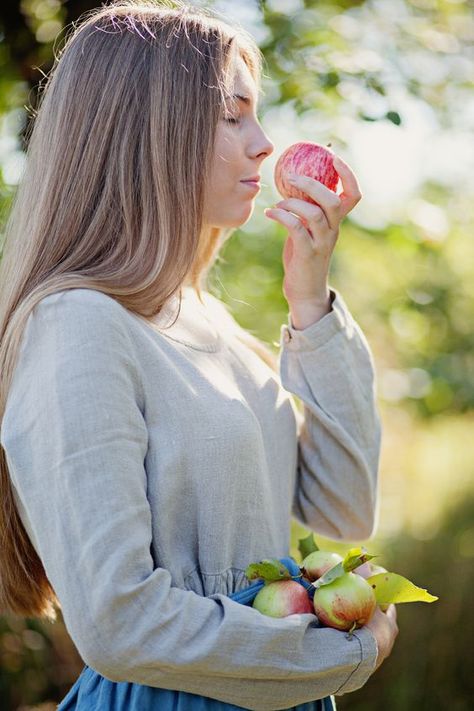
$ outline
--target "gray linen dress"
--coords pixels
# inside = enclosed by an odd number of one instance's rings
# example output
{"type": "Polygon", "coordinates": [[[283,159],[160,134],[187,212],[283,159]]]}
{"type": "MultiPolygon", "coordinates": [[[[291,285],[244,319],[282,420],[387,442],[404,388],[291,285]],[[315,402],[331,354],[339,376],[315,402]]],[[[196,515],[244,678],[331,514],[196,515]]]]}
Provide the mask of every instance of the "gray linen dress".
{"type": "Polygon", "coordinates": [[[323,536],[352,543],[368,539],[377,527],[381,423],[377,408],[373,359],[366,340],[339,293],[331,288],[332,311],[304,330],[293,329],[290,316],[280,331],[279,376],[235,336],[240,327],[220,301],[205,291],[205,308],[187,287],[178,323],[168,331],[162,330],[175,313],[178,298],[174,296],[153,325],[124,308],[112,298],[92,289],[64,290],[43,298],[29,317],[1,428],[1,443],[6,453],[20,515],[61,604],[64,623],[84,662],[106,678],[199,694],[257,711],[283,709],[332,694],[340,695],[362,687],[375,667],[377,644],[369,629],[358,629],[350,641],[342,631],[321,627],[315,614],[298,614],[277,620],[227,597],[250,584],[243,573],[250,561],[289,555],[291,517],[323,536]],[[301,399],[303,412],[297,410],[292,394],[301,399]]]}

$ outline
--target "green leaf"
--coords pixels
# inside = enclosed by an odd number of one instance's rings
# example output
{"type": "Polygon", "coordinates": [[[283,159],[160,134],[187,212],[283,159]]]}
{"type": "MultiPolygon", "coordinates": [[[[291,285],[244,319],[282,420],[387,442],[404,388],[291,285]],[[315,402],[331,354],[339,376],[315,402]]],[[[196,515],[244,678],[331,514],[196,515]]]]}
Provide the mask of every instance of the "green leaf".
{"type": "Polygon", "coordinates": [[[372,89],[376,91],[383,96],[387,95],[386,94],[386,90],[384,86],[374,77],[373,76],[369,76],[366,81],[366,85],[372,89]]]}
{"type": "Polygon", "coordinates": [[[325,73],[321,73],[319,76],[319,81],[321,86],[324,87],[329,88],[337,86],[340,81],[339,73],[334,70],[330,70],[329,72],[325,73]]]}
{"type": "Polygon", "coordinates": [[[314,537],[313,532],[305,538],[299,539],[298,544],[298,549],[303,561],[310,553],[320,550],[316,543],[314,537]]]}
{"type": "Polygon", "coordinates": [[[346,554],[343,561],[335,565],[316,581],[312,582],[312,585],[317,589],[322,586],[329,584],[346,573],[351,572],[360,565],[378,556],[368,554],[365,548],[357,547],[349,550],[346,554]]]}
{"type": "Polygon", "coordinates": [[[381,573],[368,577],[366,580],[374,590],[376,598],[378,604],[385,604],[421,601],[426,602],[432,602],[438,600],[438,597],[430,594],[427,590],[416,586],[409,580],[398,574],[388,572],[386,573],[381,573]]]}
{"type": "Polygon", "coordinates": [[[401,125],[402,121],[400,114],[396,111],[388,111],[386,114],[386,118],[396,125],[401,125]]]}
{"type": "Polygon", "coordinates": [[[253,563],[248,566],[245,572],[246,577],[250,580],[254,580],[262,577],[266,582],[270,582],[278,580],[291,579],[291,575],[288,569],[277,559],[264,559],[257,563],[253,563]]]}
{"type": "Polygon", "coordinates": [[[352,572],[356,568],[368,561],[379,556],[368,554],[366,549],[363,547],[358,547],[354,548],[351,548],[346,554],[342,563],[345,572],[352,572]]]}
{"type": "Polygon", "coordinates": [[[329,584],[346,573],[343,566],[343,562],[340,562],[324,573],[318,580],[311,583],[314,588],[317,589],[322,586],[329,584]]]}

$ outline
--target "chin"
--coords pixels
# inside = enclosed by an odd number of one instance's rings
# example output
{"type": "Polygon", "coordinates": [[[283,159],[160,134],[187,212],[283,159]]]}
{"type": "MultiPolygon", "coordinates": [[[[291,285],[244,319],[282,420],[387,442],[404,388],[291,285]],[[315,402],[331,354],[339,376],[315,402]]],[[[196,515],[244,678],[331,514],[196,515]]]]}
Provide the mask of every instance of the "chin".
{"type": "Polygon", "coordinates": [[[254,206],[253,202],[245,206],[245,208],[241,212],[239,216],[235,218],[236,219],[227,226],[232,227],[238,228],[247,223],[251,217],[253,212],[254,206]]]}
{"type": "Polygon", "coordinates": [[[210,225],[212,228],[221,229],[235,229],[245,224],[250,218],[253,212],[254,207],[254,203],[247,203],[240,211],[240,213],[233,216],[227,216],[220,219],[213,220],[210,225]]]}

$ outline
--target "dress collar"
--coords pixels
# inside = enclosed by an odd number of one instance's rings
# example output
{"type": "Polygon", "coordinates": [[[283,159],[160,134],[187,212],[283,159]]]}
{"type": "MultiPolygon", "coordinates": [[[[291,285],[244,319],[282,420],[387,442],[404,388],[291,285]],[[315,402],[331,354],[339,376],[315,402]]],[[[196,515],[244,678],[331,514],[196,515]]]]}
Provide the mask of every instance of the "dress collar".
{"type": "Polygon", "coordinates": [[[201,304],[195,291],[191,286],[183,286],[182,291],[182,297],[181,306],[178,318],[179,295],[175,294],[167,301],[158,315],[152,319],[147,319],[139,316],[151,329],[168,339],[182,344],[193,349],[210,352],[217,352],[221,346],[221,337],[218,323],[212,317],[211,305],[206,298],[206,292],[202,293],[205,305],[201,304]],[[176,322],[171,325],[177,316],[176,322]]]}

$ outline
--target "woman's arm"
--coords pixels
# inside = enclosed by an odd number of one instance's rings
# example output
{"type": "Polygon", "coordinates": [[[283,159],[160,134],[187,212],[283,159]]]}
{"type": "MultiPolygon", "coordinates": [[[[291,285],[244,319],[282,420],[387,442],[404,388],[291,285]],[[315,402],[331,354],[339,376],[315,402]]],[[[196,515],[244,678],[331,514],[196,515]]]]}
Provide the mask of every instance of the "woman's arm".
{"type": "Polygon", "coordinates": [[[9,395],[1,433],[11,475],[47,575],[61,603],[64,623],[83,660],[106,678],[204,695],[258,711],[282,709],[331,694],[341,694],[361,687],[374,670],[378,648],[373,634],[365,629],[356,630],[351,641],[339,630],[317,627],[317,617],[308,613],[280,619],[268,617],[219,593],[206,597],[172,586],[170,572],[155,566],[150,549],[152,541],[151,511],[147,495],[147,474],[144,463],[149,440],[144,413],[143,379],[121,306],[109,297],[92,290],[75,290],[46,297],[36,308],[28,322],[20,358],[9,395]]]}
{"type": "Polygon", "coordinates": [[[281,325],[280,376],[283,387],[300,398],[303,404],[304,416],[296,410],[299,431],[297,476],[293,504],[293,514],[302,523],[317,533],[334,539],[351,541],[369,538],[376,528],[378,511],[378,470],[381,440],[381,421],[377,410],[375,376],[372,356],[365,336],[351,315],[340,294],[331,288],[332,310],[315,323],[302,330],[295,329],[288,314],[288,325],[281,325]]]}
{"type": "Polygon", "coordinates": [[[376,527],[377,513],[377,479],[381,431],[380,420],[376,409],[373,364],[368,344],[362,332],[351,316],[340,295],[332,289],[332,310],[327,313],[328,277],[331,257],[338,239],[341,222],[362,198],[357,178],[348,164],[337,156],[332,156],[333,165],[342,183],[342,192],[337,194],[321,182],[307,175],[294,175],[292,197],[283,200],[264,214],[283,225],[288,231],[282,254],[284,267],[283,292],[298,322],[293,325],[289,314],[288,323],[281,328],[280,377],[283,387],[300,398],[304,404],[304,419],[299,418],[299,445],[293,511],[296,518],[317,532],[332,538],[347,540],[370,537],[376,527]]]}

